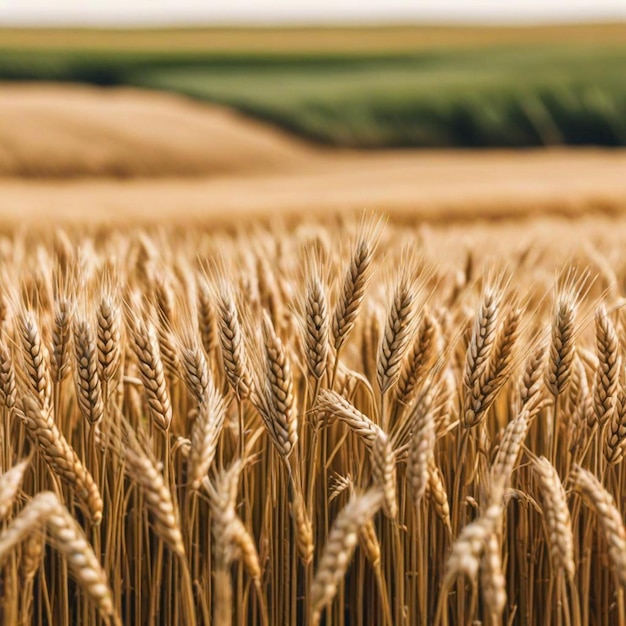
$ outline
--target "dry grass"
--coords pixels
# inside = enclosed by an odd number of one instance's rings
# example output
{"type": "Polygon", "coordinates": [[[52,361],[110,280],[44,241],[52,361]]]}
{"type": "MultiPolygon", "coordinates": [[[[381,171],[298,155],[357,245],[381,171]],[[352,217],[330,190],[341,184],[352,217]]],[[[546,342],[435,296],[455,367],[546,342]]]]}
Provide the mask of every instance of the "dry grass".
{"type": "Polygon", "coordinates": [[[0,610],[3,623],[32,624],[321,624],[604,624],[625,623],[626,533],[624,526],[624,333],[625,239],[618,228],[589,227],[585,244],[575,248],[582,226],[564,225],[560,237],[529,229],[523,242],[518,227],[497,239],[485,224],[454,231],[401,228],[366,217],[363,221],[252,229],[231,234],[197,228],[67,230],[38,237],[17,233],[1,239],[0,430],[0,610]]]}

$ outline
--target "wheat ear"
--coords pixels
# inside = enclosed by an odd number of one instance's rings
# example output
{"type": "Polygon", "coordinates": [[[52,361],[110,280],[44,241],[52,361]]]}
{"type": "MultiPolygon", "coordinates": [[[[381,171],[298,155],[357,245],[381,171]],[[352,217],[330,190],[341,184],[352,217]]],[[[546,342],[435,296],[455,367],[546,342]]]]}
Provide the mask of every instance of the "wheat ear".
{"type": "Polygon", "coordinates": [[[626,452],[626,391],[620,386],[616,394],[616,401],[612,417],[607,428],[604,451],[605,457],[610,464],[616,464],[622,461],[626,452]]]}
{"type": "Polygon", "coordinates": [[[350,264],[345,275],[333,316],[332,327],[333,343],[335,350],[339,352],[347,340],[355,324],[365,296],[366,289],[371,273],[371,267],[375,245],[375,238],[366,226],[360,233],[350,259],[350,264]]]}
{"type": "Polygon", "coordinates": [[[519,394],[521,405],[529,411],[532,415],[537,409],[542,400],[542,396],[544,372],[544,363],[546,352],[546,347],[544,343],[540,343],[527,359],[519,387],[519,394]]]}
{"type": "Polygon", "coordinates": [[[29,536],[38,531],[46,524],[48,518],[59,506],[59,501],[56,495],[51,492],[41,492],[33,497],[19,513],[13,518],[0,535],[0,561],[3,561],[7,554],[29,536]]]}
{"type": "Polygon", "coordinates": [[[400,406],[408,406],[414,398],[425,375],[435,358],[437,341],[439,330],[438,323],[430,313],[426,313],[420,325],[417,336],[404,362],[396,389],[396,400],[400,406]]]}
{"type": "Polygon", "coordinates": [[[51,407],[52,389],[50,369],[48,363],[49,359],[48,352],[42,339],[34,313],[23,308],[18,314],[17,319],[19,334],[22,350],[22,359],[24,367],[24,382],[38,399],[40,405],[45,408],[51,407]]]}
{"type": "Polygon", "coordinates": [[[339,419],[351,428],[366,445],[371,448],[375,443],[382,432],[381,428],[344,398],[336,392],[324,389],[320,391],[318,406],[320,412],[339,419]]]}
{"type": "Polygon", "coordinates": [[[497,325],[497,317],[501,295],[495,287],[486,287],[483,294],[480,309],[475,319],[469,344],[466,354],[463,376],[463,416],[465,427],[472,427],[477,425],[483,413],[481,409],[481,380],[488,366],[489,358],[496,337],[497,325]]]}
{"type": "Polygon", "coordinates": [[[396,519],[398,512],[396,478],[396,456],[391,442],[388,436],[381,430],[373,445],[371,453],[372,463],[372,473],[374,481],[383,494],[383,510],[386,516],[392,519],[396,519]]]}
{"type": "Polygon", "coordinates": [[[21,486],[24,474],[29,464],[29,459],[25,459],[0,475],[0,521],[6,518],[10,512],[17,494],[21,486]]]}
{"type": "Polygon", "coordinates": [[[594,388],[594,407],[597,420],[602,427],[612,416],[619,384],[620,359],[618,338],[614,327],[607,314],[606,310],[604,305],[597,310],[595,317],[596,337],[598,360],[594,388]]]}
{"type": "Polygon", "coordinates": [[[608,546],[609,558],[613,565],[617,577],[622,585],[626,585],[626,531],[620,514],[611,495],[591,472],[581,467],[576,466],[572,475],[572,479],[575,485],[593,505],[596,511],[598,519],[608,546]]]}
{"type": "Polygon", "coordinates": [[[209,401],[211,390],[210,376],[208,364],[203,351],[193,337],[185,338],[180,358],[183,368],[183,376],[189,390],[198,406],[205,404],[209,401]]]}
{"type": "Polygon", "coordinates": [[[73,334],[73,339],[75,359],[75,375],[76,393],[79,407],[83,416],[91,426],[97,424],[103,419],[104,407],[100,380],[98,374],[98,364],[96,339],[88,322],[84,320],[77,320],[74,325],[73,334]]]}
{"type": "Polygon", "coordinates": [[[496,624],[501,622],[502,614],[506,605],[506,582],[502,569],[501,546],[496,533],[491,533],[486,541],[481,561],[481,587],[483,600],[486,610],[489,614],[491,619],[491,623],[496,624]]]}
{"type": "Polygon", "coordinates": [[[237,398],[241,400],[249,397],[252,389],[252,382],[243,337],[240,320],[234,298],[228,286],[222,285],[219,292],[218,301],[218,332],[226,377],[237,398]]]}
{"type": "Polygon", "coordinates": [[[182,557],[185,553],[177,512],[171,493],[166,484],[162,474],[157,468],[152,460],[141,448],[132,432],[127,428],[127,435],[130,445],[123,451],[124,469],[131,479],[140,486],[144,494],[146,506],[154,518],[154,529],[157,534],[175,554],[182,557]]]}
{"type": "Polygon", "coordinates": [[[52,380],[56,383],[59,383],[65,379],[69,373],[71,367],[69,350],[74,310],[72,302],[68,298],[62,297],[55,301],[54,314],[54,321],[52,335],[52,350],[50,354],[52,380]]]}
{"type": "Polygon", "coordinates": [[[305,328],[304,341],[307,366],[312,376],[319,381],[325,374],[328,362],[330,323],[325,289],[319,276],[316,274],[309,277],[306,287],[305,310],[304,316],[305,320],[305,328]]]}
{"type": "Polygon", "coordinates": [[[574,295],[567,292],[559,295],[553,320],[548,366],[546,372],[546,384],[551,393],[556,397],[566,389],[571,377],[571,368],[575,352],[574,347],[576,314],[577,310],[576,301],[574,295]]]}
{"type": "Polygon", "coordinates": [[[332,601],[345,574],[355,547],[359,539],[359,534],[364,525],[373,518],[382,504],[384,497],[378,488],[371,490],[360,496],[353,496],[349,502],[339,514],[332,527],[326,544],[319,562],[317,571],[310,589],[310,599],[313,624],[318,624],[324,607],[332,601]]]}
{"type": "Polygon", "coordinates": [[[385,393],[396,384],[399,379],[403,360],[414,336],[415,322],[415,312],[417,301],[417,290],[415,282],[403,274],[396,290],[388,315],[377,359],[377,381],[381,394],[385,393]]]}
{"type": "Polygon", "coordinates": [[[172,412],[159,345],[153,326],[147,325],[141,320],[135,320],[131,332],[140,375],[146,394],[151,415],[156,425],[164,432],[168,431],[172,420],[172,412]]]}
{"type": "Polygon", "coordinates": [[[502,518],[502,503],[497,501],[490,504],[483,515],[463,528],[459,536],[453,545],[446,566],[446,578],[448,582],[459,574],[465,574],[472,580],[476,579],[480,563],[480,559],[490,536],[497,530],[502,518]]]}
{"type": "MultiPolygon", "coordinates": [[[[111,393],[114,382],[121,367],[122,355],[122,315],[120,307],[111,287],[107,285],[103,290],[97,310],[97,341],[98,363],[98,374],[102,384],[107,390],[107,396],[111,393]]],[[[104,397],[105,402],[109,399],[104,397]]]]}
{"type": "Polygon", "coordinates": [[[429,481],[430,467],[434,459],[434,449],[436,437],[435,424],[432,411],[432,396],[429,392],[413,409],[412,426],[409,448],[408,475],[414,502],[417,507],[425,495],[429,481]]]}
{"type": "Polygon", "coordinates": [[[25,395],[19,404],[17,414],[24,423],[31,438],[35,441],[45,460],[53,471],[57,475],[74,489],[78,496],[86,505],[93,523],[98,524],[102,520],[103,502],[98,487],[93,478],[59,430],[52,417],[50,410],[41,408],[38,399],[31,395],[25,395]]]}
{"type": "Polygon", "coordinates": [[[550,553],[554,572],[563,569],[572,580],[575,574],[574,549],[574,543],[569,510],[567,504],[566,495],[557,471],[545,457],[533,460],[533,467],[538,476],[542,492],[543,507],[550,544],[550,553]]]}
{"type": "Polygon", "coordinates": [[[265,312],[262,323],[265,355],[264,364],[259,366],[259,379],[253,395],[253,401],[263,420],[271,438],[284,459],[288,459],[297,446],[298,436],[298,423],[294,405],[293,382],[290,365],[283,344],[276,334],[268,315],[265,312]]]}
{"type": "Polygon", "coordinates": [[[529,427],[529,415],[526,410],[522,410],[519,415],[508,424],[503,434],[502,439],[491,469],[491,484],[493,489],[500,489],[504,490],[509,481],[518,458],[529,427]]]}
{"type": "Polygon", "coordinates": [[[63,505],[59,503],[48,518],[47,524],[52,540],[57,550],[65,557],[74,576],[78,582],[96,604],[102,614],[107,617],[111,617],[115,614],[111,591],[108,585],[106,575],[94,553],[93,549],[87,541],[82,530],[63,505]]]}
{"type": "Polygon", "coordinates": [[[36,495],[12,521],[0,536],[0,559],[10,550],[28,537],[39,531],[44,525],[48,527],[55,547],[65,557],[74,576],[78,582],[95,602],[104,617],[112,617],[115,613],[110,589],[104,572],[82,530],[53,492],[43,492],[36,495]]]}
{"type": "Polygon", "coordinates": [[[208,358],[214,354],[218,343],[216,324],[216,311],[211,299],[210,290],[204,281],[199,281],[197,292],[197,310],[198,324],[202,346],[208,358]]]}
{"type": "Polygon", "coordinates": [[[202,480],[207,474],[215,456],[218,440],[223,427],[226,411],[225,401],[211,383],[209,383],[204,402],[199,406],[192,430],[189,457],[189,478],[192,488],[196,490],[200,487],[202,480]]]}
{"type": "MultiPolygon", "coordinates": [[[[3,333],[0,333],[0,406],[6,407],[9,411],[15,406],[16,400],[16,380],[15,367],[13,355],[7,344],[3,333]]],[[[8,433],[5,433],[4,437],[8,437],[8,433]]]]}

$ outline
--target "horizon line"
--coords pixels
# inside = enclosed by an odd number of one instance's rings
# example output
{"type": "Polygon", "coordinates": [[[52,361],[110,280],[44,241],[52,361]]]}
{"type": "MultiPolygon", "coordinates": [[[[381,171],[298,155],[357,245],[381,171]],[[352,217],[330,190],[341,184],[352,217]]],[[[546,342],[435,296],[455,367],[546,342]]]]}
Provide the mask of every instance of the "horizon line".
{"type": "Polygon", "coordinates": [[[43,21],[14,19],[6,20],[0,14],[0,29],[91,30],[111,30],[115,31],[132,30],[240,30],[253,29],[257,30],[286,29],[298,30],[360,28],[370,29],[385,28],[393,29],[414,28],[491,28],[496,29],[586,26],[609,26],[626,25],[626,15],[615,16],[581,17],[567,16],[519,19],[478,19],[470,18],[449,20],[444,18],[410,19],[394,18],[389,20],[364,18],[358,19],[307,20],[255,19],[246,21],[234,20],[209,20],[200,23],[189,19],[154,20],[138,19],[127,19],[122,21],[92,20],[43,21]]]}

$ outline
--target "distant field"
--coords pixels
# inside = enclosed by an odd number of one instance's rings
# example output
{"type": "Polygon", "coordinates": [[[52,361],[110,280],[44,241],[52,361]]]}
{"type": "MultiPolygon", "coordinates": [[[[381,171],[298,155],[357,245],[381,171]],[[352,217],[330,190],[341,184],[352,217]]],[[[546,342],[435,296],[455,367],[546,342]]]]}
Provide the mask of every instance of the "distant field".
{"type": "Polygon", "coordinates": [[[364,53],[409,52],[435,48],[567,43],[588,44],[624,44],[626,40],[626,24],[610,24],[581,24],[517,27],[422,26],[418,25],[405,26],[266,28],[201,28],[122,30],[0,28],[0,47],[15,49],[76,50],[115,50],[160,52],[164,51],[211,52],[278,52],[288,54],[296,52],[343,52],[350,51],[364,53]]]}
{"type": "Polygon", "coordinates": [[[413,146],[514,147],[565,144],[625,145],[626,141],[626,85],[623,80],[626,63],[626,48],[550,47],[546,46],[433,52],[413,56],[360,60],[354,57],[325,61],[311,57],[291,62],[269,60],[265,62],[147,69],[129,77],[133,84],[179,92],[197,98],[230,105],[322,143],[355,147],[409,147],[413,146]]]}
{"type": "Polygon", "coordinates": [[[325,145],[368,148],[403,147],[515,147],[553,145],[626,146],[626,24],[535,28],[394,28],[190,30],[157,31],[0,31],[0,77],[9,80],[56,80],[108,85],[129,85],[176,92],[198,99],[227,105],[325,145]]]}
{"type": "Polygon", "coordinates": [[[318,154],[315,150],[270,126],[244,117],[231,110],[197,103],[173,94],[158,93],[126,87],[104,89],[87,85],[32,83],[12,83],[0,88],[0,177],[34,179],[116,178],[215,177],[230,175],[250,175],[278,170],[282,172],[309,162],[318,154]]]}

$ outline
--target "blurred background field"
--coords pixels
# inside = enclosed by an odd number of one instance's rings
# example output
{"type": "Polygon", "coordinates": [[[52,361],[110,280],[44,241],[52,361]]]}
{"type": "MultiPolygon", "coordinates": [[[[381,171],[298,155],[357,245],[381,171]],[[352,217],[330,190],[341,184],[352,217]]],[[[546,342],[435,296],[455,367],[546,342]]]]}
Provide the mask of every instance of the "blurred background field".
{"type": "Polygon", "coordinates": [[[624,146],[626,141],[626,24],[578,24],[563,26],[504,27],[424,27],[180,29],[160,30],[3,29],[0,33],[0,80],[80,82],[104,86],[131,86],[168,91],[227,106],[323,145],[358,148],[536,147],[550,145],[624,146]]]}
{"type": "Polygon", "coordinates": [[[114,28],[0,27],[0,220],[5,224],[57,221],[90,223],[208,220],[230,223],[246,220],[381,211],[396,220],[414,221],[531,220],[539,216],[621,215],[626,209],[626,128],[626,22],[509,26],[361,26],[114,28]]]}

